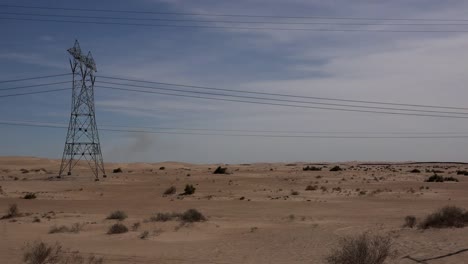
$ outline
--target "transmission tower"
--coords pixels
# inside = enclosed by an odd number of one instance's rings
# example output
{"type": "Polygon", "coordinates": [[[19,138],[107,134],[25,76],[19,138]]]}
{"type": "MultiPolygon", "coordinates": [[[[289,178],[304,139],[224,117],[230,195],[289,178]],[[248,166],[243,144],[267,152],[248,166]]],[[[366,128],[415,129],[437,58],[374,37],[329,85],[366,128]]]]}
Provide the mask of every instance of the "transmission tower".
{"type": "Polygon", "coordinates": [[[71,175],[72,170],[77,163],[82,159],[86,160],[91,168],[96,180],[99,180],[99,174],[106,178],[95,115],[94,96],[95,71],[97,71],[95,62],[90,52],[85,56],[82,52],[78,41],[76,40],[74,46],[66,51],[71,55],[70,62],[73,77],[72,90],[72,97],[71,114],[59,175],[60,178],[67,169],[67,175],[71,175]]]}

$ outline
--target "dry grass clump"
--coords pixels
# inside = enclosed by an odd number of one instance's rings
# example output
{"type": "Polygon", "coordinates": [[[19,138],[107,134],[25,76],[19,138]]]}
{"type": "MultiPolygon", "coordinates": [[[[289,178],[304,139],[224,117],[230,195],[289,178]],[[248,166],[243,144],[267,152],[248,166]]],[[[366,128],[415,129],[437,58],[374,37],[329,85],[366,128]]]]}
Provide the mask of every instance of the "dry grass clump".
{"type": "Polygon", "coordinates": [[[415,216],[406,216],[405,218],[405,222],[403,226],[403,227],[407,227],[412,228],[416,225],[416,221],[417,221],[415,216]]]}
{"type": "Polygon", "coordinates": [[[330,171],[342,171],[342,167],[341,169],[339,166],[335,166],[331,168],[330,171]]]}
{"type": "Polygon", "coordinates": [[[219,165],[213,173],[214,174],[227,174],[227,168],[224,168],[220,166],[219,165]]]}
{"type": "Polygon", "coordinates": [[[194,194],[196,189],[193,185],[189,184],[188,183],[185,187],[184,192],[182,195],[190,195],[194,194]]]}
{"type": "Polygon", "coordinates": [[[446,177],[440,176],[436,174],[434,174],[425,180],[425,182],[438,182],[451,181],[458,182],[458,179],[455,178],[451,176],[450,177],[446,177]]]}
{"type": "Polygon", "coordinates": [[[419,224],[419,228],[423,229],[434,228],[451,228],[449,227],[461,228],[465,226],[468,222],[468,212],[461,208],[454,206],[446,206],[433,213],[429,215],[419,224]]]}
{"type": "Polygon", "coordinates": [[[105,219],[119,220],[121,221],[127,218],[127,214],[123,211],[118,210],[113,212],[105,219]]]}
{"type": "Polygon", "coordinates": [[[195,209],[189,209],[182,214],[180,218],[182,222],[187,223],[199,222],[206,221],[206,217],[201,213],[195,209]]]}
{"type": "Polygon", "coordinates": [[[172,220],[180,218],[181,215],[182,214],[173,212],[174,213],[158,213],[154,216],[150,217],[150,221],[155,222],[163,222],[172,221],[172,220]]]}
{"type": "Polygon", "coordinates": [[[0,219],[4,219],[13,218],[19,216],[20,216],[19,210],[17,205],[15,204],[10,204],[8,207],[6,214],[0,219]]]}
{"type": "Polygon", "coordinates": [[[27,264],[103,264],[104,262],[103,258],[96,257],[92,255],[86,258],[77,252],[69,253],[64,250],[61,245],[57,243],[53,245],[49,245],[43,242],[39,241],[35,241],[35,242],[27,244],[23,251],[23,262],[27,264]]]}
{"type": "Polygon", "coordinates": [[[49,231],[49,234],[60,233],[78,233],[82,230],[84,225],[79,223],[75,223],[70,227],[68,227],[64,225],[60,226],[52,226],[49,231]]]}
{"type": "Polygon", "coordinates": [[[120,167],[119,168],[113,169],[113,173],[122,173],[123,171],[120,167]]]}
{"type": "Polygon", "coordinates": [[[334,264],[382,264],[391,255],[391,240],[388,236],[372,235],[365,233],[364,234],[342,238],[339,242],[338,247],[334,249],[326,259],[327,263],[334,264]]]}
{"type": "Polygon", "coordinates": [[[312,166],[307,166],[303,168],[303,171],[320,171],[323,169],[318,167],[312,166]]]}
{"type": "Polygon", "coordinates": [[[123,224],[121,223],[117,223],[113,225],[109,228],[107,234],[119,234],[128,232],[128,228],[123,224]]]}
{"type": "Polygon", "coordinates": [[[316,185],[312,186],[314,185],[309,185],[304,189],[307,191],[314,191],[318,189],[318,186],[316,185]]]}
{"type": "Polygon", "coordinates": [[[37,197],[35,193],[28,193],[22,198],[25,199],[36,199],[37,197]]]}
{"type": "Polygon", "coordinates": [[[150,217],[149,221],[156,222],[164,222],[176,220],[180,220],[183,223],[189,223],[206,221],[206,217],[196,209],[190,209],[182,213],[174,213],[176,212],[168,213],[158,213],[154,216],[150,217]]]}
{"type": "Polygon", "coordinates": [[[414,169],[409,172],[411,173],[418,173],[422,172],[418,169],[414,169]]]}
{"type": "Polygon", "coordinates": [[[163,195],[172,195],[176,193],[176,187],[172,186],[170,187],[164,191],[163,195]]]}

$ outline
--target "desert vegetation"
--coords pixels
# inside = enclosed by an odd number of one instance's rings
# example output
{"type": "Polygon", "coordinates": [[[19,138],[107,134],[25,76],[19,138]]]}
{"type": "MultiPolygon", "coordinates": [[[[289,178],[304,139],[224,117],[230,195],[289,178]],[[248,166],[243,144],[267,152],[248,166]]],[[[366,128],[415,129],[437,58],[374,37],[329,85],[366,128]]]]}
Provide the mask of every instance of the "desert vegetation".
{"type": "Polygon", "coordinates": [[[128,217],[126,213],[124,211],[118,210],[116,211],[115,211],[109,214],[107,218],[105,219],[115,220],[119,220],[121,221],[127,218],[128,217]]]}
{"type": "Polygon", "coordinates": [[[23,262],[26,264],[103,264],[104,262],[103,258],[96,257],[93,255],[86,257],[78,252],[68,252],[58,243],[50,245],[44,242],[40,241],[36,241],[27,244],[23,250],[23,262]]]}
{"type": "Polygon", "coordinates": [[[333,249],[326,259],[327,263],[332,264],[382,264],[391,256],[391,240],[388,236],[374,235],[368,233],[364,233],[359,235],[342,238],[339,242],[337,247],[333,249]]]}

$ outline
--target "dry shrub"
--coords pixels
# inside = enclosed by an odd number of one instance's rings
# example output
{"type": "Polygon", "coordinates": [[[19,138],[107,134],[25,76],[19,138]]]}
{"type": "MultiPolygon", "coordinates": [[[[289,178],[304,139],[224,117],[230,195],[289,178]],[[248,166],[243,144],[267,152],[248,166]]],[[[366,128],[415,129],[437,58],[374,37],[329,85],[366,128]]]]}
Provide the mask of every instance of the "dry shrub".
{"type": "Polygon", "coordinates": [[[176,187],[173,186],[169,187],[169,188],[165,190],[163,194],[166,195],[172,195],[176,193],[176,187]]]}
{"type": "Polygon", "coordinates": [[[327,263],[334,264],[382,264],[391,255],[391,241],[388,236],[372,235],[364,233],[360,235],[347,237],[340,240],[337,248],[333,249],[330,255],[326,259],[327,263]]]}
{"type": "Polygon", "coordinates": [[[27,199],[36,199],[37,197],[35,193],[28,193],[22,198],[27,199]]]}
{"type": "Polygon", "coordinates": [[[409,215],[411,216],[406,216],[405,218],[405,222],[403,226],[403,227],[407,227],[412,228],[415,226],[417,221],[415,216],[413,216],[409,215]]]}
{"type": "Polygon", "coordinates": [[[107,217],[107,219],[118,220],[122,221],[123,220],[127,218],[127,214],[123,211],[118,210],[113,212],[107,217]]]}
{"type": "Polygon", "coordinates": [[[206,221],[206,219],[204,215],[195,209],[189,209],[182,214],[180,218],[182,222],[187,223],[197,222],[206,221]]]}
{"type": "Polygon", "coordinates": [[[218,168],[212,173],[215,174],[227,174],[227,168],[224,168],[220,166],[216,167],[218,168]]]}
{"type": "Polygon", "coordinates": [[[108,234],[119,234],[128,232],[128,228],[123,224],[119,223],[115,223],[117,224],[112,225],[109,229],[107,233],[108,234]]]}
{"type": "Polygon", "coordinates": [[[18,206],[15,204],[10,204],[7,210],[7,212],[6,216],[3,217],[6,218],[11,218],[19,216],[20,213],[19,212],[18,206]]]}
{"type": "Polygon", "coordinates": [[[419,228],[423,229],[434,228],[447,228],[452,227],[461,228],[465,226],[468,222],[468,212],[461,208],[454,206],[446,206],[433,213],[429,215],[419,224],[419,228]]]}
{"type": "Polygon", "coordinates": [[[56,243],[52,246],[40,241],[36,241],[32,243],[28,243],[24,249],[23,258],[23,262],[27,264],[103,264],[104,262],[102,258],[99,258],[92,255],[86,258],[77,252],[69,253],[64,250],[60,244],[56,243]]]}
{"type": "Polygon", "coordinates": [[[158,213],[154,216],[150,217],[150,221],[155,222],[165,222],[170,221],[175,219],[180,218],[181,214],[172,212],[174,213],[158,213]]]}
{"type": "Polygon", "coordinates": [[[187,184],[184,190],[183,196],[184,195],[190,195],[194,194],[196,189],[193,185],[187,184]]]}
{"type": "Polygon", "coordinates": [[[83,225],[79,223],[74,223],[71,227],[63,226],[65,225],[59,226],[52,226],[49,231],[49,234],[60,233],[78,233],[82,230],[84,225],[83,225]]]}

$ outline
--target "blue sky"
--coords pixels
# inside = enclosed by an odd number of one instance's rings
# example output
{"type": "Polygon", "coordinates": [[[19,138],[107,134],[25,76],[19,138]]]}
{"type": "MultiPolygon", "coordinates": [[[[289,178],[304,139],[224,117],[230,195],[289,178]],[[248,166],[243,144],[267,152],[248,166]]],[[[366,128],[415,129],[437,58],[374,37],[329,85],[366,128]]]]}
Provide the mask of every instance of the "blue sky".
{"type": "MultiPolygon", "coordinates": [[[[96,61],[99,75],[109,75],[165,82],[302,95],[425,104],[465,106],[467,95],[468,33],[389,33],[355,32],[308,32],[191,28],[169,28],[67,24],[25,21],[0,20],[0,44],[0,80],[69,72],[67,49],[78,39],[83,50],[91,50],[96,61]]],[[[101,138],[105,161],[127,162],[136,161],[150,162],[171,160],[202,163],[224,163],[292,161],[406,160],[466,160],[468,143],[463,139],[344,139],[258,138],[182,135],[163,135],[132,133],[116,133],[101,131],[101,138]]],[[[373,132],[434,132],[443,131],[468,132],[468,124],[465,120],[336,112],[322,110],[287,108],[133,93],[95,89],[98,124],[220,129],[373,132]]],[[[152,0],[114,1],[79,1],[48,1],[0,1],[5,4],[135,10],[151,10],[163,12],[209,13],[308,16],[446,18],[463,18],[468,10],[467,1],[316,1],[296,0],[202,1],[152,0]]],[[[0,120],[22,120],[67,123],[70,107],[70,91],[47,94],[0,98],[0,120]]],[[[61,158],[66,130],[45,128],[0,126],[0,155],[21,155],[61,158]]],[[[1,7],[2,11],[35,13],[78,14],[64,11],[23,10],[1,7]]],[[[242,18],[210,18],[221,20],[242,20],[242,18]]],[[[1,84],[5,88],[20,84],[1,84]]],[[[201,18],[186,16],[189,20],[201,18]]],[[[363,25],[350,28],[368,28],[363,25]]],[[[65,77],[56,80],[69,80],[65,77]]]]}

